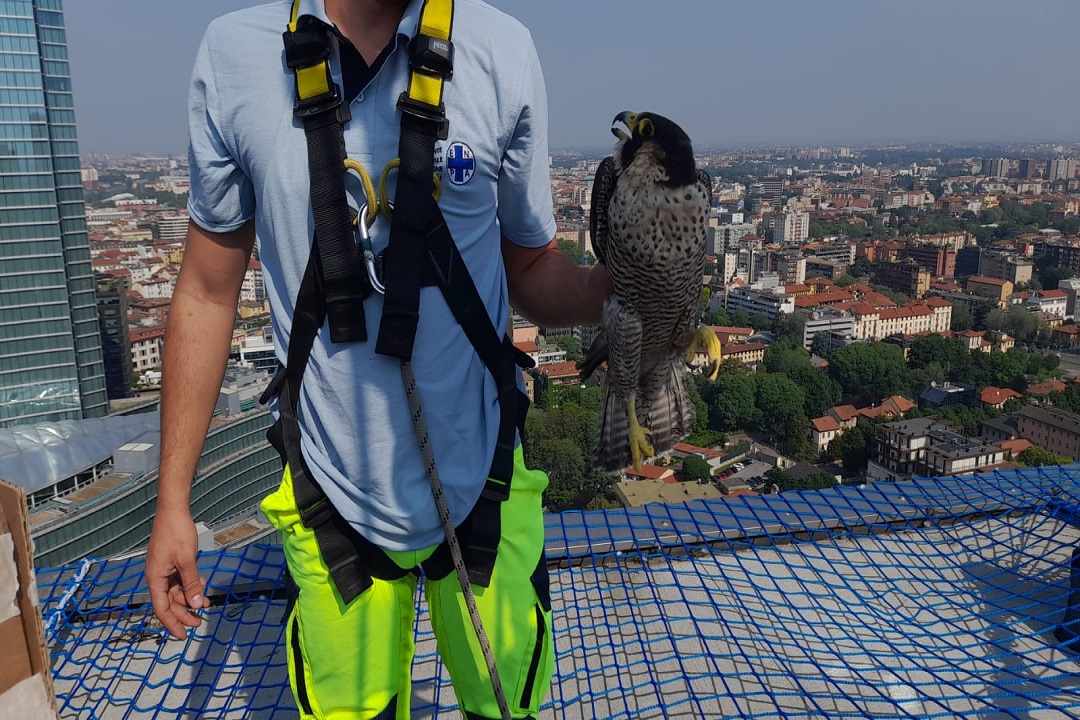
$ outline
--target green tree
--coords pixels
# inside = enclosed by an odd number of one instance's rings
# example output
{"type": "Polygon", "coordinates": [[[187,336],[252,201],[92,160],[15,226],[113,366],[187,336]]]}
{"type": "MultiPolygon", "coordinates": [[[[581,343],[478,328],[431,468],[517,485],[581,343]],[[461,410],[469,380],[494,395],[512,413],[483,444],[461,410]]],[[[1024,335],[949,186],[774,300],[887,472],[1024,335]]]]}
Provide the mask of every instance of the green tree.
{"type": "Polygon", "coordinates": [[[794,478],[786,471],[778,468],[774,468],[766,473],[767,481],[778,486],[779,492],[816,490],[832,487],[837,484],[835,478],[826,472],[814,473],[798,479],[794,478]]]}
{"type": "Polygon", "coordinates": [[[714,383],[715,393],[710,409],[710,427],[721,430],[741,430],[750,428],[756,422],[755,386],[753,378],[745,373],[738,374],[721,374],[714,383]]]}
{"type": "Polygon", "coordinates": [[[566,357],[567,361],[579,361],[583,359],[583,355],[580,343],[577,339],[571,336],[564,336],[555,341],[556,347],[566,352],[566,357]]]}
{"type": "Polygon", "coordinates": [[[804,331],[806,321],[806,317],[800,313],[788,313],[780,312],[773,321],[770,329],[776,336],[777,340],[789,340],[801,346],[803,341],[804,331]]]}
{"type": "Polygon", "coordinates": [[[584,255],[578,243],[573,240],[564,238],[558,240],[558,247],[560,252],[565,255],[576,265],[581,265],[584,261],[584,255]]]}
{"type": "Polygon", "coordinates": [[[968,351],[960,341],[945,338],[940,335],[935,334],[917,338],[912,344],[908,361],[911,368],[925,368],[932,363],[936,363],[942,367],[949,368],[960,365],[967,361],[968,351]]]}
{"type": "Polygon", "coordinates": [[[709,408],[699,392],[697,383],[686,383],[687,391],[695,410],[695,416],[693,432],[701,432],[707,430],[709,422],[709,408]]]}
{"type": "Polygon", "coordinates": [[[1019,454],[1018,458],[1019,462],[1028,467],[1037,467],[1051,465],[1070,465],[1075,461],[1071,458],[1056,454],[1036,446],[1032,446],[1019,454]]]}
{"type": "Polygon", "coordinates": [[[688,481],[700,481],[709,480],[711,473],[711,468],[707,462],[697,455],[690,454],[683,459],[682,467],[684,479],[688,481]]]}
{"type": "Polygon", "coordinates": [[[849,274],[844,274],[834,280],[835,285],[842,288],[847,287],[858,282],[856,278],[849,274]]]}
{"type": "Polygon", "coordinates": [[[705,324],[728,327],[732,326],[732,321],[726,309],[721,307],[709,311],[705,313],[704,320],[705,324]]]}
{"type": "Polygon", "coordinates": [[[803,348],[801,344],[791,340],[784,340],[774,343],[767,348],[764,354],[764,367],[768,373],[789,373],[797,368],[810,367],[810,354],[803,348]]]}
{"type": "Polygon", "coordinates": [[[711,448],[725,444],[727,440],[727,434],[719,431],[706,429],[692,434],[684,440],[687,444],[702,448],[711,448]]]}
{"type": "Polygon", "coordinates": [[[794,382],[785,376],[779,374],[759,373],[754,377],[756,389],[755,399],[759,418],[759,429],[770,440],[785,440],[799,434],[791,429],[796,418],[804,417],[803,412],[805,397],[803,390],[794,382]]]}
{"type": "Polygon", "coordinates": [[[786,375],[804,391],[804,403],[803,412],[809,418],[821,417],[828,409],[837,405],[842,400],[842,390],[839,384],[824,371],[808,364],[795,368],[786,375]]]}
{"type": "Polygon", "coordinates": [[[851,475],[858,474],[865,469],[872,450],[873,433],[860,426],[857,426],[849,429],[829,444],[826,455],[830,459],[840,459],[846,474],[851,475]]]}
{"type": "Polygon", "coordinates": [[[966,305],[957,303],[953,305],[950,329],[955,332],[970,330],[974,327],[974,319],[970,311],[966,305]]]}
{"type": "Polygon", "coordinates": [[[964,434],[970,437],[978,437],[981,433],[983,423],[1000,415],[1000,411],[989,408],[970,408],[959,404],[936,409],[933,414],[938,420],[949,424],[957,428],[964,434]]]}
{"type": "Polygon", "coordinates": [[[855,343],[834,351],[829,358],[829,371],[833,378],[838,381],[844,392],[867,403],[907,391],[910,383],[901,347],[890,343],[855,343]]]}
{"type": "Polygon", "coordinates": [[[1042,261],[1037,265],[1038,273],[1038,278],[1042,288],[1047,289],[1054,289],[1058,288],[1060,281],[1074,277],[1075,273],[1070,267],[1051,265],[1046,261],[1042,261]]]}

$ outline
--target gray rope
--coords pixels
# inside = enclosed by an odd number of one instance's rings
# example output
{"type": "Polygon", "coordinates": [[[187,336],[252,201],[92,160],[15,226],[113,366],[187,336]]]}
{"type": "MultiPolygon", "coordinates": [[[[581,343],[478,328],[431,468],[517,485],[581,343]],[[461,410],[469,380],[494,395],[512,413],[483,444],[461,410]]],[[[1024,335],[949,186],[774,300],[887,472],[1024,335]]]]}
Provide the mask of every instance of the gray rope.
{"type": "Polygon", "coordinates": [[[512,720],[511,715],[496,665],[495,658],[481,619],[446,500],[436,465],[421,407],[413,369],[410,361],[402,360],[401,371],[416,433],[429,477],[434,497],[456,572],[477,637],[486,663],[495,697],[499,707],[502,720],[512,720]]]}

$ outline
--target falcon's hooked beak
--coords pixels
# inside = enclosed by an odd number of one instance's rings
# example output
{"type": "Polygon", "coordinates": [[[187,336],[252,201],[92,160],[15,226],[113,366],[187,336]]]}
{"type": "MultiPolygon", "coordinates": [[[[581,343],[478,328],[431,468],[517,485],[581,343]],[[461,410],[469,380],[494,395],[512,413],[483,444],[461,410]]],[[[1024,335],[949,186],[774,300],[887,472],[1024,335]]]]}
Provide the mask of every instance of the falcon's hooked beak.
{"type": "Polygon", "coordinates": [[[636,124],[638,114],[628,111],[624,111],[614,118],[611,130],[613,134],[620,140],[625,142],[630,140],[636,124]]]}

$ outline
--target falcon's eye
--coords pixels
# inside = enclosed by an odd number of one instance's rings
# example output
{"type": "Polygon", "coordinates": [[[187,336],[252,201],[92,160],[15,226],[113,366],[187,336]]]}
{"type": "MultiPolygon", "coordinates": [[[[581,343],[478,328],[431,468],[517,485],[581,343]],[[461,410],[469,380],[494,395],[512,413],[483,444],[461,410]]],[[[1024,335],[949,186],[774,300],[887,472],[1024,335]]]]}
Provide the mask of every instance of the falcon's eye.
{"type": "Polygon", "coordinates": [[[642,119],[638,128],[640,136],[647,138],[652,137],[656,131],[651,120],[647,119],[642,119]]]}

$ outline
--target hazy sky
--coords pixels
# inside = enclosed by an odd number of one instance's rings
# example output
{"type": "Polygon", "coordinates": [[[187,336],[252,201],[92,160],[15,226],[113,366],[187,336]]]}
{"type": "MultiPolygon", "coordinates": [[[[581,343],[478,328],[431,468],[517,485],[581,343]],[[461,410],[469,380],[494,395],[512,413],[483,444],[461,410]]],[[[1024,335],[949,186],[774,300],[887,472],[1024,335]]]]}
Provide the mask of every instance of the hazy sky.
{"type": "MultiPolygon", "coordinates": [[[[493,0],[493,4],[517,16],[532,30],[545,71],[549,94],[552,149],[610,145],[610,121],[619,110],[653,110],[677,120],[688,130],[699,148],[713,144],[851,144],[898,141],[1031,140],[1080,141],[1080,76],[1077,53],[1080,1],[1070,0],[493,0]]],[[[206,23],[214,17],[258,0],[67,0],[65,8],[81,148],[91,152],[182,152],[186,149],[185,101],[192,60],[206,23]]]]}

